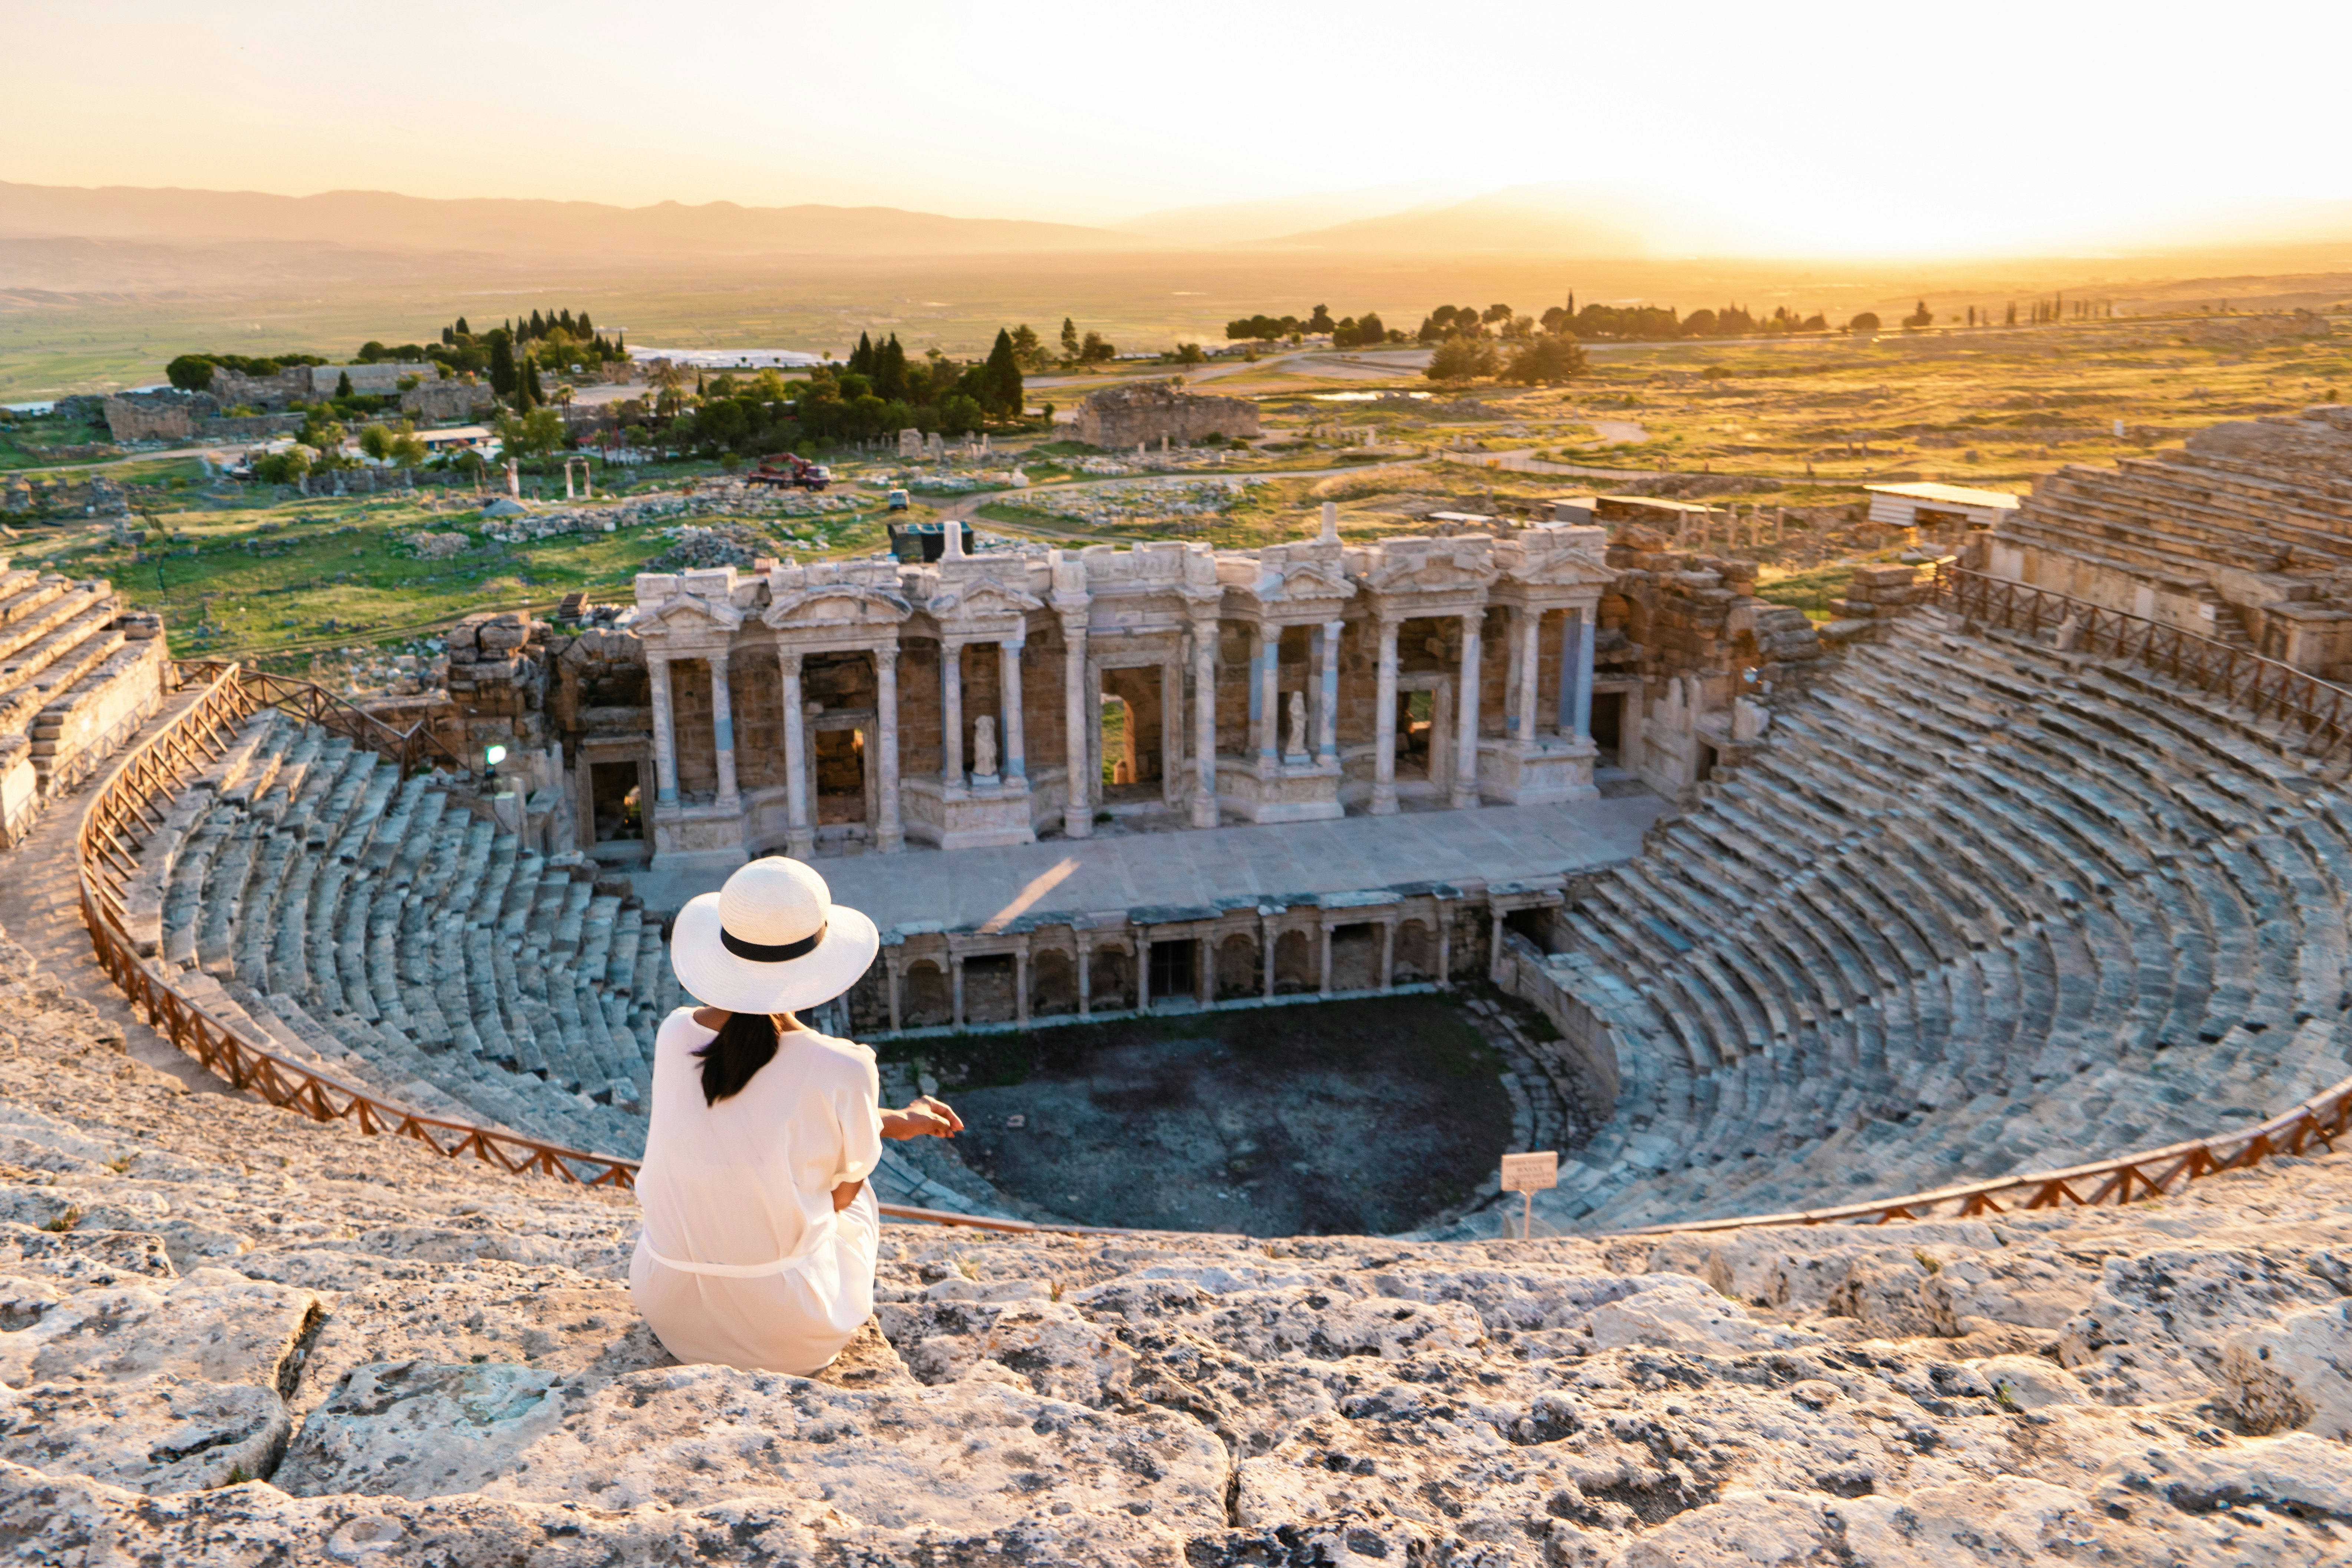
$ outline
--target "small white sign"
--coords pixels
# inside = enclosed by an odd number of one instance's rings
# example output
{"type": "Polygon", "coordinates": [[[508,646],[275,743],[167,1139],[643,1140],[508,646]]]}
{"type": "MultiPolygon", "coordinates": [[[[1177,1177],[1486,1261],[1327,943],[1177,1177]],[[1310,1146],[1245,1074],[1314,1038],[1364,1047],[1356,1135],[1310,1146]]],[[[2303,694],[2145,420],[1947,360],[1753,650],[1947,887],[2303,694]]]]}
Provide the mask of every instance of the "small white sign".
{"type": "Polygon", "coordinates": [[[1500,1191],[1529,1193],[1555,1188],[1558,1184],[1559,1156],[1556,1151],[1521,1153],[1508,1153],[1502,1156],[1500,1163],[1500,1191]]]}

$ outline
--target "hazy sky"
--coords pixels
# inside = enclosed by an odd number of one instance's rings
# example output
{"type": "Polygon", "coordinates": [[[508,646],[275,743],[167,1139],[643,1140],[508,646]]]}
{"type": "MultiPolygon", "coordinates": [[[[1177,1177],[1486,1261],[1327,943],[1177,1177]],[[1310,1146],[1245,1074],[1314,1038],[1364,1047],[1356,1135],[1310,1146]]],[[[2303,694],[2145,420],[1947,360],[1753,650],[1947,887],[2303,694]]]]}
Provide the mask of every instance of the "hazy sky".
{"type": "Polygon", "coordinates": [[[1712,215],[1759,247],[1873,251],[2065,237],[2111,217],[2228,201],[2352,198],[2338,73],[2352,40],[2352,5],[2246,0],[2226,6],[2039,0],[1926,7],[1853,3],[1590,5],[1574,0],[1301,5],[1232,0],[851,4],[499,0],[358,6],[244,0],[0,0],[7,101],[0,179],[37,184],[178,185],[300,194],[339,188],[598,200],[889,205],[954,214],[1106,223],[1170,206],[1433,181],[1470,193],[1536,182],[1637,184],[1674,209],[1712,215]]]}

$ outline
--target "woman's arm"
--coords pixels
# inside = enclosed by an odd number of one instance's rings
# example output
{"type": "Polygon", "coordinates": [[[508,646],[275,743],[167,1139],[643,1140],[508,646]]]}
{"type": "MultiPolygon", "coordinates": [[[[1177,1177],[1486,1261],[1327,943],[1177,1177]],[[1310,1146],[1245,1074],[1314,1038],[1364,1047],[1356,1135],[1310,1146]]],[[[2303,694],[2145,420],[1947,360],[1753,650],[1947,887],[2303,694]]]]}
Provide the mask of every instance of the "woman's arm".
{"type": "MultiPolygon", "coordinates": [[[[930,1096],[920,1096],[903,1111],[881,1111],[881,1136],[898,1141],[926,1135],[947,1137],[963,1130],[964,1122],[949,1106],[930,1096]]],[[[837,1214],[855,1201],[865,1184],[862,1179],[838,1184],[831,1194],[833,1208],[837,1214]]]]}
{"type": "Polygon", "coordinates": [[[886,1139],[903,1140],[926,1135],[949,1137],[963,1130],[964,1122],[948,1105],[932,1096],[919,1096],[903,1111],[884,1110],[881,1114],[881,1135],[886,1139]]]}

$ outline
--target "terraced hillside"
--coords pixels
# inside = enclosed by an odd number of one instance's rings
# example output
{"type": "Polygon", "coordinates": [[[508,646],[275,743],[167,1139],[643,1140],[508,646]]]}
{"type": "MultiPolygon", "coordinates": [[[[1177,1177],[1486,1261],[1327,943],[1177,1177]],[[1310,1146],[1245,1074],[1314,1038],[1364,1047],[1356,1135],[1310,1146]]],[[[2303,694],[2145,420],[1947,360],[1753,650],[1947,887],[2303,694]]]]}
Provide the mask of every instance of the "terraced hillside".
{"type": "Polygon", "coordinates": [[[1851,1564],[1863,1568],[2042,1562],[2304,1565],[2342,1558],[2352,1531],[2352,1154],[2210,1179],[2157,1209],[2073,1210],[1970,1222],[1639,1240],[1462,1244],[1158,1236],[997,1238],[887,1226],[876,1324],[815,1379],[672,1364],[631,1310],[623,1278],[635,1215],[628,1194],[509,1176],[182,1084],[125,1058],[91,1015],[0,940],[0,1543],[23,1563],[677,1564],[1851,1564]]]}
{"type": "Polygon", "coordinates": [[[1970,636],[1932,614],[1901,623],[1889,643],[1856,649],[1812,697],[1779,716],[1761,760],[1710,782],[1697,808],[1654,829],[1647,850],[1563,911],[1549,973],[1612,1028],[1626,1082],[1614,1118],[1546,1198],[1559,1223],[1612,1228],[1812,1207],[2119,1153],[2261,1121],[2352,1073],[2345,900],[2352,889],[2352,799],[2251,723],[2198,695],[2003,636],[1970,636]]]}

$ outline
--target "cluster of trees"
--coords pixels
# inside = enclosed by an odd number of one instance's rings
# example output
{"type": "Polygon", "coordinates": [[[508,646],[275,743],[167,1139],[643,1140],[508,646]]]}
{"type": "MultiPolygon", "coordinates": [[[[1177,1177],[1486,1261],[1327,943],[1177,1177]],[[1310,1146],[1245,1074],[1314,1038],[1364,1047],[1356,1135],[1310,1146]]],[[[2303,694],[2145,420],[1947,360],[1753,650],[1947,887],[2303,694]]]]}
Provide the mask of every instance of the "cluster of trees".
{"type": "Polygon", "coordinates": [[[1368,311],[1361,317],[1332,318],[1326,305],[1318,303],[1305,321],[1293,315],[1272,317],[1261,313],[1226,322],[1225,334],[1228,341],[1295,341],[1307,335],[1330,334],[1335,347],[1352,348],[1404,341],[1403,334],[1387,328],[1376,311],[1368,311]]]}
{"type": "Polygon", "coordinates": [[[1588,368],[1585,352],[1571,335],[1544,332],[1520,337],[1506,359],[1502,348],[1493,337],[1457,333],[1440,342],[1424,374],[1430,380],[1462,384],[1483,377],[1495,377],[1528,385],[1558,383],[1583,374],[1588,368]]]}
{"type": "Polygon", "coordinates": [[[290,365],[323,365],[328,362],[317,355],[292,354],[263,358],[227,353],[197,353],[179,355],[167,363],[166,375],[172,386],[187,391],[203,391],[210,388],[215,366],[257,378],[275,375],[290,365]]]}

